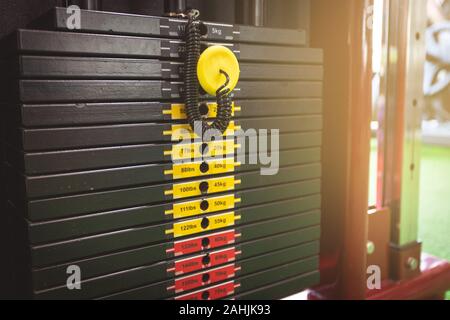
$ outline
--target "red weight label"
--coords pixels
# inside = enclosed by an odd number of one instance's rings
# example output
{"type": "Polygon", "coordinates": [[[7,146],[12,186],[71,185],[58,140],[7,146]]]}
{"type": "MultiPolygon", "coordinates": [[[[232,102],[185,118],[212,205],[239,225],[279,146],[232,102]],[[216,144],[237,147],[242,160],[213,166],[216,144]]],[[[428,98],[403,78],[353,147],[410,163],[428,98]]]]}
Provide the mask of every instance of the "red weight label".
{"type": "Polygon", "coordinates": [[[237,251],[236,252],[236,248],[232,248],[225,250],[221,251],[217,251],[210,254],[210,258],[211,262],[209,267],[213,267],[219,265],[235,261],[237,255],[241,253],[237,251]]]}
{"type": "Polygon", "coordinates": [[[174,248],[166,252],[172,252],[176,256],[184,255],[199,252],[205,249],[212,249],[220,247],[234,243],[236,238],[236,234],[234,230],[230,230],[232,231],[228,231],[205,236],[188,239],[189,240],[178,241],[174,243],[174,248]],[[206,243],[206,246],[203,245],[206,243]]]}
{"type": "Polygon", "coordinates": [[[196,292],[181,296],[174,298],[177,300],[215,300],[224,298],[233,294],[236,286],[233,280],[227,283],[196,292]]]}
{"type": "Polygon", "coordinates": [[[237,253],[235,248],[231,248],[229,249],[213,252],[208,255],[202,255],[186,259],[180,260],[175,262],[173,269],[167,271],[175,271],[175,275],[180,275],[193,272],[207,268],[214,267],[223,264],[229,263],[235,261],[237,253]]]}
{"type": "Polygon", "coordinates": [[[213,284],[222,281],[226,280],[235,276],[235,268],[234,264],[223,267],[211,270],[207,272],[200,273],[175,280],[175,284],[174,288],[176,293],[184,292],[190,290],[198,288],[202,286],[213,284]]]}

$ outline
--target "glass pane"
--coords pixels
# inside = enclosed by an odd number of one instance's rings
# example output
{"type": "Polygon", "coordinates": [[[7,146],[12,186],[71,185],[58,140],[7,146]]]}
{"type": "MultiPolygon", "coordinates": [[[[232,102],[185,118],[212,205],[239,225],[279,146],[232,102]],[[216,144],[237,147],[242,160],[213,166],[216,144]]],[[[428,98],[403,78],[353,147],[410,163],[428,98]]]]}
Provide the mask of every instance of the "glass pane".
{"type": "Polygon", "coordinates": [[[438,0],[428,0],[428,26],[426,39],[427,53],[424,82],[425,104],[422,129],[423,133],[423,141],[421,165],[420,212],[419,235],[424,245],[424,251],[433,255],[450,260],[450,209],[450,78],[450,1],[438,0]]]}
{"type": "Polygon", "coordinates": [[[378,131],[378,114],[379,110],[378,106],[382,103],[380,93],[380,82],[383,70],[382,71],[383,33],[383,14],[384,0],[375,0],[373,10],[373,26],[372,33],[373,41],[372,66],[373,70],[372,87],[372,104],[373,108],[371,130],[372,128],[371,152],[370,161],[369,184],[369,207],[375,207],[377,199],[377,182],[378,160],[378,143],[377,139],[378,131]]]}

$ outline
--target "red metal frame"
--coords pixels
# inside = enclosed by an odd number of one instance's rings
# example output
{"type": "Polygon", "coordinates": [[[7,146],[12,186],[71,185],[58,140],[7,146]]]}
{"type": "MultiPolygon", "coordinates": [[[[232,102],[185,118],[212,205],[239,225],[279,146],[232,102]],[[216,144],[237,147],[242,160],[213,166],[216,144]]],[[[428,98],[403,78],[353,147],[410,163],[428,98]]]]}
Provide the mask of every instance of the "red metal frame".
{"type": "MultiPolygon", "coordinates": [[[[372,71],[371,64],[371,32],[367,25],[369,8],[374,3],[370,0],[313,0],[311,4],[311,46],[324,48],[325,53],[324,100],[323,184],[321,258],[320,263],[322,282],[319,287],[309,291],[308,299],[397,299],[442,298],[442,293],[450,284],[450,263],[424,255],[421,275],[409,281],[387,281],[383,283],[382,290],[368,292],[366,283],[367,279],[367,260],[368,200],[370,137],[372,71]]],[[[392,120],[396,129],[391,137],[382,136],[381,148],[387,152],[384,148],[384,141],[390,138],[393,158],[389,172],[402,173],[402,168],[397,166],[402,158],[402,148],[396,148],[399,142],[396,133],[404,128],[397,123],[404,115],[400,109],[392,120]]],[[[405,65],[399,65],[394,75],[395,83],[396,102],[404,105],[405,77],[405,65]]],[[[398,64],[405,62],[407,40],[406,27],[408,22],[406,17],[398,23],[403,27],[399,30],[399,46],[398,64]]],[[[398,176],[383,177],[379,181],[379,196],[389,191],[391,195],[399,195],[396,189],[398,176]]],[[[379,170],[386,171],[386,153],[382,152],[379,170]]],[[[392,205],[384,196],[384,200],[378,199],[378,208],[382,208],[386,202],[392,205]]]]}
{"type": "Polygon", "coordinates": [[[366,283],[366,262],[368,183],[370,145],[371,97],[371,30],[366,23],[370,21],[367,10],[372,4],[372,0],[313,0],[311,4],[311,46],[325,48],[324,106],[323,185],[321,259],[322,284],[331,290],[332,296],[347,299],[365,299],[366,283]]]}
{"type": "Polygon", "coordinates": [[[382,285],[382,290],[367,291],[367,300],[403,300],[434,299],[443,299],[445,295],[446,290],[448,290],[450,282],[450,262],[425,254],[423,254],[421,263],[422,267],[422,271],[421,275],[411,280],[395,282],[389,280],[384,282],[382,285]]]}

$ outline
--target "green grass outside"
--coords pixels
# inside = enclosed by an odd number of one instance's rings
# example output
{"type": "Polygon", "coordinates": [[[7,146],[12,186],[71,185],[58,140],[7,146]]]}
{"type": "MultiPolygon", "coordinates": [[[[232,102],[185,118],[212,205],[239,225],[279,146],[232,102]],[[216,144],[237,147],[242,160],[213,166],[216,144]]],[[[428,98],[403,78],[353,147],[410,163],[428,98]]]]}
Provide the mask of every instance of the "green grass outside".
{"type": "MultiPolygon", "coordinates": [[[[423,241],[424,251],[439,257],[444,258],[450,261],[450,148],[426,145],[422,147],[420,191],[419,220],[419,238],[423,241]]],[[[376,146],[373,142],[372,146],[371,163],[370,188],[370,204],[374,204],[376,197],[376,146]]]]}
{"type": "MultiPolygon", "coordinates": [[[[422,146],[421,168],[419,218],[419,238],[423,243],[423,248],[424,252],[446,259],[450,261],[450,148],[427,145],[422,146]]],[[[374,204],[376,197],[376,142],[372,142],[370,185],[370,204],[374,204]]],[[[447,299],[450,300],[450,290],[447,294],[447,299]]]]}
{"type": "MultiPolygon", "coordinates": [[[[433,255],[450,260],[450,148],[432,146],[424,145],[422,149],[420,195],[419,214],[419,236],[423,243],[423,247],[424,251],[433,255]]],[[[450,290],[446,296],[446,300],[450,300],[450,290]]]]}
{"type": "Polygon", "coordinates": [[[450,148],[431,146],[425,144],[422,148],[421,169],[420,197],[419,214],[419,236],[423,243],[425,252],[444,258],[450,261],[450,148]]]}

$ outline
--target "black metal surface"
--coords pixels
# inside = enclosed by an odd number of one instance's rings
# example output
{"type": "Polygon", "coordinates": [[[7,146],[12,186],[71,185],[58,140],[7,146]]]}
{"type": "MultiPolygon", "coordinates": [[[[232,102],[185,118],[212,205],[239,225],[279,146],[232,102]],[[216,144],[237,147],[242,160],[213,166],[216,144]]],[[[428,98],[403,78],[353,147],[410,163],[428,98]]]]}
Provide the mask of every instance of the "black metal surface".
{"type": "MultiPolygon", "coordinates": [[[[8,148],[6,151],[6,157],[8,162],[25,174],[38,175],[62,172],[73,172],[82,170],[86,170],[158,163],[170,163],[170,156],[164,155],[164,151],[172,148],[173,144],[152,144],[150,145],[126,145],[102,148],[80,149],[57,151],[26,153],[8,148]]],[[[321,143],[321,135],[319,131],[314,132],[304,133],[281,134],[279,141],[279,151],[302,148],[320,147],[321,143]]]]}
{"type": "MultiPolygon", "coordinates": [[[[130,228],[139,226],[164,223],[173,220],[173,215],[166,214],[166,211],[171,210],[173,205],[183,203],[185,201],[179,201],[169,204],[151,205],[122,209],[55,220],[36,222],[28,222],[28,228],[30,243],[35,244],[42,244],[66,240],[103,233],[110,232],[116,230],[130,228]]],[[[242,200],[233,206],[236,210],[250,206],[263,205],[273,202],[316,195],[320,193],[320,180],[310,180],[308,181],[291,183],[237,192],[235,197],[242,200]]],[[[221,197],[212,196],[200,198],[203,202],[212,203],[221,197]]],[[[209,213],[216,213],[224,210],[214,211],[209,210],[209,213]]]]}
{"type": "MultiPolygon", "coordinates": [[[[17,33],[17,44],[16,51],[28,54],[32,53],[70,55],[117,57],[128,57],[137,58],[141,57],[150,58],[180,59],[183,49],[183,43],[179,40],[125,36],[91,34],[68,32],[61,32],[30,30],[21,29],[17,33]]],[[[302,63],[311,64],[320,64],[323,58],[321,49],[315,49],[296,47],[285,47],[243,43],[241,44],[231,43],[226,45],[234,52],[240,61],[247,62],[302,63]]]]}
{"type": "Polygon", "coordinates": [[[320,274],[317,270],[316,272],[311,272],[306,274],[291,278],[271,284],[261,288],[251,290],[247,292],[244,292],[230,298],[237,300],[242,300],[246,301],[255,300],[266,300],[281,299],[300,292],[320,282],[320,274]]]}
{"type": "MultiPolygon", "coordinates": [[[[164,195],[164,191],[169,190],[173,184],[163,184],[123,189],[74,195],[70,196],[26,201],[17,195],[9,194],[21,211],[23,211],[27,218],[33,221],[45,220],[59,218],[74,216],[84,214],[117,209],[150,204],[156,204],[171,200],[169,196],[164,195]]],[[[320,178],[321,171],[320,164],[310,164],[308,165],[280,168],[279,173],[273,176],[261,176],[259,171],[246,173],[235,174],[236,179],[241,179],[242,183],[235,186],[235,190],[244,190],[266,185],[267,186],[304,180],[307,180],[320,178]]],[[[198,180],[192,179],[198,182],[205,181],[205,179],[198,180]]]]}
{"type": "MultiPolygon", "coordinates": [[[[113,168],[105,170],[85,171],[71,173],[34,176],[23,176],[20,183],[24,185],[28,199],[50,197],[105,190],[165,182],[175,180],[178,182],[184,182],[192,179],[175,179],[170,175],[163,174],[167,170],[172,170],[172,164],[156,164],[152,165],[130,166],[125,167],[113,168]]],[[[279,157],[279,165],[283,167],[288,166],[313,163],[320,161],[320,148],[275,152],[271,155],[279,157]]],[[[263,166],[260,164],[243,164],[235,168],[234,173],[244,172],[257,171],[263,166]]],[[[204,175],[204,179],[216,177],[207,171],[204,175]]],[[[202,163],[211,163],[211,161],[206,160],[202,163]]]]}
{"type": "MultiPolygon", "coordinates": [[[[106,255],[106,254],[82,260],[78,260],[44,268],[40,268],[34,269],[33,274],[35,288],[42,289],[57,286],[66,282],[66,271],[68,266],[74,264],[78,265],[84,271],[84,277],[88,279],[125,270],[142,266],[148,266],[156,264],[170,264],[174,261],[174,257],[166,252],[174,243],[167,243],[141,247],[125,251],[121,251],[106,255]]],[[[278,219],[268,222],[264,222],[254,225],[244,226],[236,229],[237,232],[248,235],[238,239],[234,245],[216,248],[218,250],[234,247],[238,250],[242,250],[242,257],[253,257],[257,255],[309,241],[317,240],[320,235],[320,229],[317,225],[320,221],[320,217],[316,212],[315,219],[307,219],[309,218],[300,219],[295,216],[278,219]]],[[[207,254],[213,251],[206,248],[197,254],[207,254]]],[[[181,256],[176,259],[185,258],[189,256],[181,256]]]]}
{"type": "MultiPolygon", "coordinates": [[[[81,18],[83,21],[82,32],[148,36],[153,37],[167,37],[180,38],[187,20],[147,16],[140,16],[107,12],[92,12],[81,10],[81,18]]],[[[305,30],[283,29],[263,28],[240,25],[235,25],[205,22],[208,31],[205,37],[208,40],[274,44],[278,45],[299,46],[304,46],[306,43],[306,34],[305,30]]],[[[67,20],[68,16],[64,8],[57,8],[46,16],[45,24],[53,26],[62,31],[67,31],[67,20]]]]}
{"type": "MultiPolygon", "coordinates": [[[[169,110],[171,104],[159,102],[117,102],[113,103],[81,103],[59,104],[25,104],[18,106],[11,106],[8,110],[11,119],[15,119],[17,126],[30,127],[46,127],[88,125],[99,124],[161,122],[170,122],[170,115],[163,115],[163,110],[169,110]]],[[[240,111],[235,111],[235,118],[245,118],[281,116],[318,115],[322,113],[322,100],[319,98],[295,98],[291,99],[275,99],[236,100],[234,105],[242,107],[240,111]]]]}
{"type": "MultiPolygon", "coordinates": [[[[111,58],[87,57],[34,56],[25,55],[19,57],[20,72],[19,77],[32,78],[43,78],[50,79],[54,78],[71,79],[131,79],[178,80],[181,78],[183,62],[166,61],[147,59],[111,58]]],[[[288,80],[321,81],[323,76],[322,66],[318,65],[263,64],[261,63],[240,63],[240,80],[288,80]]]]}
{"type": "MultiPolygon", "coordinates": [[[[108,275],[83,281],[81,284],[83,288],[82,293],[69,290],[64,286],[35,293],[36,299],[91,299],[99,297],[115,292],[133,289],[138,287],[151,285],[153,297],[145,297],[147,298],[160,299],[175,294],[175,290],[167,290],[175,284],[175,279],[170,279],[167,274],[167,264],[162,264],[155,267],[144,267],[132,270],[126,270],[116,274],[108,275]]],[[[319,250],[319,244],[317,241],[311,243],[285,249],[247,259],[240,260],[227,265],[232,265],[240,269],[236,272],[236,276],[243,276],[258,272],[309,257],[317,255],[319,250]]],[[[209,270],[200,271],[200,273],[209,275],[215,269],[222,268],[219,266],[209,270]]],[[[200,282],[194,290],[209,283],[207,281],[203,284],[200,282]]],[[[305,270],[312,271],[313,267],[305,270]]],[[[179,292],[176,294],[187,293],[185,292],[179,292]]],[[[190,275],[184,275],[186,278],[190,275]]]]}
{"type": "MultiPolygon", "coordinates": [[[[312,227],[256,240],[205,252],[193,255],[174,258],[156,263],[144,264],[148,261],[139,261],[132,263],[130,269],[123,269],[129,274],[136,275],[140,279],[133,279],[135,283],[137,282],[144,284],[162,281],[175,276],[181,276],[173,271],[175,264],[181,261],[199,257],[203,258],[212,256],[216,253],[233,249],[236,254],[236,258],[231,261],[224,261],[220,264],[213,264],[216,267],[237,261],[246,260],[287,248],[294,248],[293,255],[310,256],[318,253],[316,242],[312,242],[319,239],[319,227],[312,227]]],[[[51,273],[40,271],[35,271],[35,287],[38,292],[46,289],[59,287],[58,290],[63,290],[66,279],[65,274],[51,273]]],[[[99,276],[97,268],[88,271],[83,284],[87,282],[90,287],[94,284],[102,287],[102,284],[98,282],[99,276]]],[[[123,273],[111,273],[106,278],[101,274],[100,282],[104,279],[109,282],[114,286],[114,277],[123,275],[123,273]]],[[[211,267],[204,263],[199,269],[192,272],[200,272],[211,267]]],[[[126,283],[127,286],[134,287],[131,283],[126,283]]],[[[190,273],[184,273],[180,274],[184,276],[190,273]]]]}
{"type": "MultiPolygon", "coordinates": [[[[148,80],[20,80],[18,84],[19,98],[21,102],[28,103],[38,103],[49,102],[53,103],[64,102],[109,102],[132,101],[179,100],[182,93],[181,83],[175,82],[148,80]]],[[[265,98],[269,99],[298,98],[320,98],[322,93],[321,88],[321,82],[291,81],[270,82],[268,81],[241,81],[234,92],[234,97],[238,99],[257,99],[265,98]]]]}
{"type": "MultiPolygon", "coordinates": [[[[165,231],[171,228],[173,224],[167,223],[163,225],[148,226],[132,228],[89,237],[79,238],[67,241],[60,242],[36,246],[31,247],[31,257],[32,265],[36,267],[44,267],[76,260],[88,258],[153,244],[163,243],[173,239],[165,234],[165,231]]],[[[265,221],[288,216],[301,215],[302,222],[309,226],[312,221],[316,221],[313,209],[319,210],[320,204],[320,197],[315,197],[311,196],[295,201],[288,201],[286,205],[274,206],[276,209],[269,213],[265,207],[258,207],[243,209],[240,212],[245,220],[240,220],[236,221],[235,226],[229,229],[239,228],[239,226],[265,221]],[[299,204],[301,207],[294,207],[299,204]]],[[[203,236],[208,234],[206,233],[194,235],[197,236],[203,236]]],[[[218,231],[223,231],[228,229],[221,229],[218,231]]]]}
{"type": "MultiPolygon", "coordinates": [[[[257,288],[263,286],[276,283],[279,281],[301,274],[307,273],[312,271],[318,267],[318,256],[304,260],[300,260],[270,269],[262,271],[236,279],[236,281],[241,285],[235,289],[235,293],[249,291],[257,288]]],[[[122,300],[143,298],[144,299],[159,299],[160,295],[162,295],[166,298],[171,298],[166,289],[167,283],[161,283],[159,284],[153,285],[133,290],[104,297],[102,299],[114,300],[117,299],[122,300]]]]}
{"type": "MultiPolygon", "coordinates": [[[[185,24],[184,20],[101,12],[82,11],[82,30],[67,31],[65,8],[58,8],[32,25],[35,30],[19,30],[11,47],[5,46],[7,73],[1,75],[0,101],[8,102],[2,109],[2,119],[6,119],[2,136],[2,171],[8,186],[2,193],[3,199],[14,241],[13,277],[18,296],[40,299],[107,298],[173,298],[181,294],[166,290],[178,276],[166,272],[176,260],[235,246],[241,252],[235,263],[243,270],[236,273],[234,281],[240,285],[233,294],[240,298],[262,295],[276,297],[280,292],[279,282],[296,283],[299,287],[317,282],[317,260],[320,217],[322,104],[323,54],[321,50],[306,48],[306,31],[206,23],[207,34],[203,39],[204,47],[223,42],[238,56],[241,66],[241,79],[235,95],[237,109],[234,116],[235,123],[245,129],[281,129],[280,172],[274,176],[260,176],[261,165],[242,164],[231,173],[176,180],[163,172],[172,168],[170,155],[163,155],[176,144],[165,132],[185,120],[173,120],[166,111],[182,97],[181,82],[184,43],[180,41],[185,24]],[[231,194],[240,198],[233,208],[235,216],[240,216],[231,227],[177,238],[167,232],[177,222],[201,218],[207,221],[228,211],[219,209],[176,220],[168,212],[177,203],[200,199],[208,203],[217,197],[231,194]],[[240,181],[232,191],[206,192],[201,196],[176,199],[164,192],[183,182],[223,183],[222,179],[231,176],[240,181]],[[203,247],[192,253],[176,257],[171,254],[175,241],[218,236],[221,231],[236,232],[235,244],[225,243],[218,248],[203,247]],[[79,265],[83,273],[83,293],[66,290],[67,267],[73,264],[79,265]]],[[[207,282],[198,285],[200,291],[211,284],[207,282]]]]}
{"type": "MultiPolygon", "coordinates": [[[[171,135],[164,135],[164,131],[169,131],[173,128],[171,124],[149,123],[143,123],[141,124],[128,124],[96,126],[74,127],[29,129],[20,128],[7,132],[6,140],[9,144],[26,151],[45,151],[66,149],[95,147],[134,144],[142,144],[164,142],[170,142],[172,139],[171,135]]],[[[280,129],[281,134],[298,132],[319,131],[322,129],[322,117],[319,115],[306,115],[304,116],[295,116],[287,118],[262,118],[242,119],[234,122],[245,130],[250,127],[255,130],[266,129],[280,129]]]]}
{"type": "MultiPolygon", "coordinates": [[[[86,237],[56,243],[34,246],[31,248],[33,260],[37,266],[46,266],[80,259],[95,256],[101,254],[106,254],[146,245],[164,242],[169,238],[164,232],[171,228],[174,223],[166,223],[161,225],[157,225],[138,227],[130,229],[124,229],[109,233],[86,237]]],[[[236,214],[242,217],[240,220],[236,221],[234,227],[297,214],[311,211],[320,207],[320,196],[310,196],[307,197],[259,206],[244,208],[236,210],[236,214]]],[[[208,215],[203,218],[206,219],[213,217],[215,215],[208,215]]]]}

